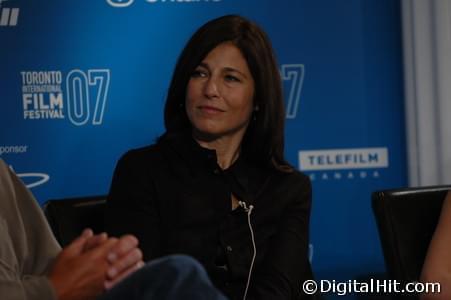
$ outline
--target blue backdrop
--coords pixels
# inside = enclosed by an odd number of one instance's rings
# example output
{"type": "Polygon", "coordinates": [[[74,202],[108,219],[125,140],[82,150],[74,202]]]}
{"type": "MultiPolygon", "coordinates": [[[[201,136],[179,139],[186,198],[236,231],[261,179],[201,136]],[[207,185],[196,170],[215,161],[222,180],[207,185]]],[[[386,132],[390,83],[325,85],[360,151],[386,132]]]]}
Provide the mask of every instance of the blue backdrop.
{"type": "Polygon", "coordinates": [[[200,25],[217,16],[234,13],[253,19],[267,31],[277,54],[284,85],[287,108],[286,155],[289,161],[312,178],[314,192],[311,231],[311,251],[314,271],[318,279],[346,280],[385,271],[370,200],[370,193],[377,189],[404,186],[406,182],[406,164],[401,62],[400,1],[386,0],[309,0],[288,1],[252,0],[157,0],[29,1],[0,1],[0,157],[13,167],[31,189],[41,204],[48,199],[101,194],[107,193],[116,161],[126,150],[151,143],[163,130],[163,108],[165,95],[175,62],[186,41],[200,25]]]}

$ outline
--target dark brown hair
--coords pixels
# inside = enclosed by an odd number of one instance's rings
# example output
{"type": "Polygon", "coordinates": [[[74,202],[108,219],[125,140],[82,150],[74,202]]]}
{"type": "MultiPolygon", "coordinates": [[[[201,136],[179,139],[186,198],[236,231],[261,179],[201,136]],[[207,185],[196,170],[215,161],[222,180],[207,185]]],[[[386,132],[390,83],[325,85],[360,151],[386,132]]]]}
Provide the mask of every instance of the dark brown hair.
{"type": "Polygon", "coordinates": [[[265,32],[256,24],[240,16],[234,15],[228,15],[209,21],[195,32],[183,50],[177,62],[167,95],[164,116],[165,120],[166,134],[176,133],[191,128],[184,106],[187,85],[192,73],[210,51],[222,43],[231,42],[241,51],[247,63],[255,83],[254,106],[258,108],[249,124],[241,145],[241,154],[261,164],[283,171],[292,171],[291,166],[284,160],[284,124],[285,116],[280,75],[271,44],[265,32]]]}

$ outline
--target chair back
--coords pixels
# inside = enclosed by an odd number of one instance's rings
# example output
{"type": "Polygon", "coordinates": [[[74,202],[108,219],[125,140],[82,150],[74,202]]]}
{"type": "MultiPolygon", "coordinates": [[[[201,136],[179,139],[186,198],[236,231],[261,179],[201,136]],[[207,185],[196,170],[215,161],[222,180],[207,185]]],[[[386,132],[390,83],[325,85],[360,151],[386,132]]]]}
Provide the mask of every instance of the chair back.
{"type": "Polygon", "coordinates": [[[379,191],[372,193],[372,206],[379,232],[382,248],[387,269],[390,279],[396,279],[402,282],[411,282],[419,279],[429,244],[434,232],[440,215],[442,204],[447,192],[451,189],[451,186],[435,186],[416,188],[409,188],[379,191]]]}
{"type": "Polygon", "coordinates": [[[75,198],[57,199],[47,201],[44,205],[44,213],[57,240],[63,248],[64,247],[81,234],[84,228],[91,228],[95,233],[104,232],[104,213],[106,202],[106,195],[102,196],[95,196],[75,198]]]}

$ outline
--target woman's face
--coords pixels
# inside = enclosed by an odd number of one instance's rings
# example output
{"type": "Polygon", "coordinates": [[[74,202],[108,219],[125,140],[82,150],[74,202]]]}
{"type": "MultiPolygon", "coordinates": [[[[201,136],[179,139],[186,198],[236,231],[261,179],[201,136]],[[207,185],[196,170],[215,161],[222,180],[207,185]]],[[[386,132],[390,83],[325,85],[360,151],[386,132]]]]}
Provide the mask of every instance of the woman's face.
{"type": "Polygon", "coordinates": [[[216,138],[216,137],[240,135],[242,137],[249,123],[253,109],[254,81],[249,69],[247,63],[240,50],[231,43],[227,42],[219,45],[207,54],[207,55],[197,67],[191,76],[187,86],[186,99],[186,112],[194,130],[203,135],[216,138]]]}

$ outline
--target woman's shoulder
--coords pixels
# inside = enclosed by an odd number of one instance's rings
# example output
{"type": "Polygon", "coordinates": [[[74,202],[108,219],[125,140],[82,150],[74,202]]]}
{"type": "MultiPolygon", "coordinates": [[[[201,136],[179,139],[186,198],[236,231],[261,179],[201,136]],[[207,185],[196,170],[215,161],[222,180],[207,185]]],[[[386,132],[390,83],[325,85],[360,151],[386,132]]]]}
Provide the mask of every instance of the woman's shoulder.
{"type": "Polygon", "coordinates": [[[274,170],[265,185],[269,190],[278,195],[285,195],[284,199],[288,201],[298,199],[300,194],[306,197],[306,199],[311,197],[312,189],[311,182],[309,177],[303,173],[295,169],[289,170],[291,171],[286,170],[282,171],[278,170],[274,170]]]}
{"type": "Polygon", "coordinates": [[[291,173],[290,173],[294,180],[305,182],[310,182],[310,177],[305,174],[302,172],[294,168],[293,169],[291,173]]]}
{"type": "Polygon", "coordinates": [[[310,177],[298,170],[293,167],[288,168],[290,169],[282,170],[277,170],[273,171],[274,177],[280,180],[291,184],[310,185],[310,177]]]}
{"type": "Polygon", "coordinates": [[[153,170],[162,160],[161,148],[158,143],[147,145],[147,146],[136,148],[131,149],[122,154],[117,163],[117,168],[124,168],[138,170],[142,170],[146,169],[149,170],[149,166],[151,166],[153,170]]]}
{"type": "Polygon", "coordinates": [[[141,162],[146,160],[153,159],[157,158],[159,155],[159,148],[158,144],[151,144],[153,145],[148,145],[143,147],[135,148],[133,148],[127,151],[122,155],[120,159],[121,161],[134,162],[141,162]]]}

